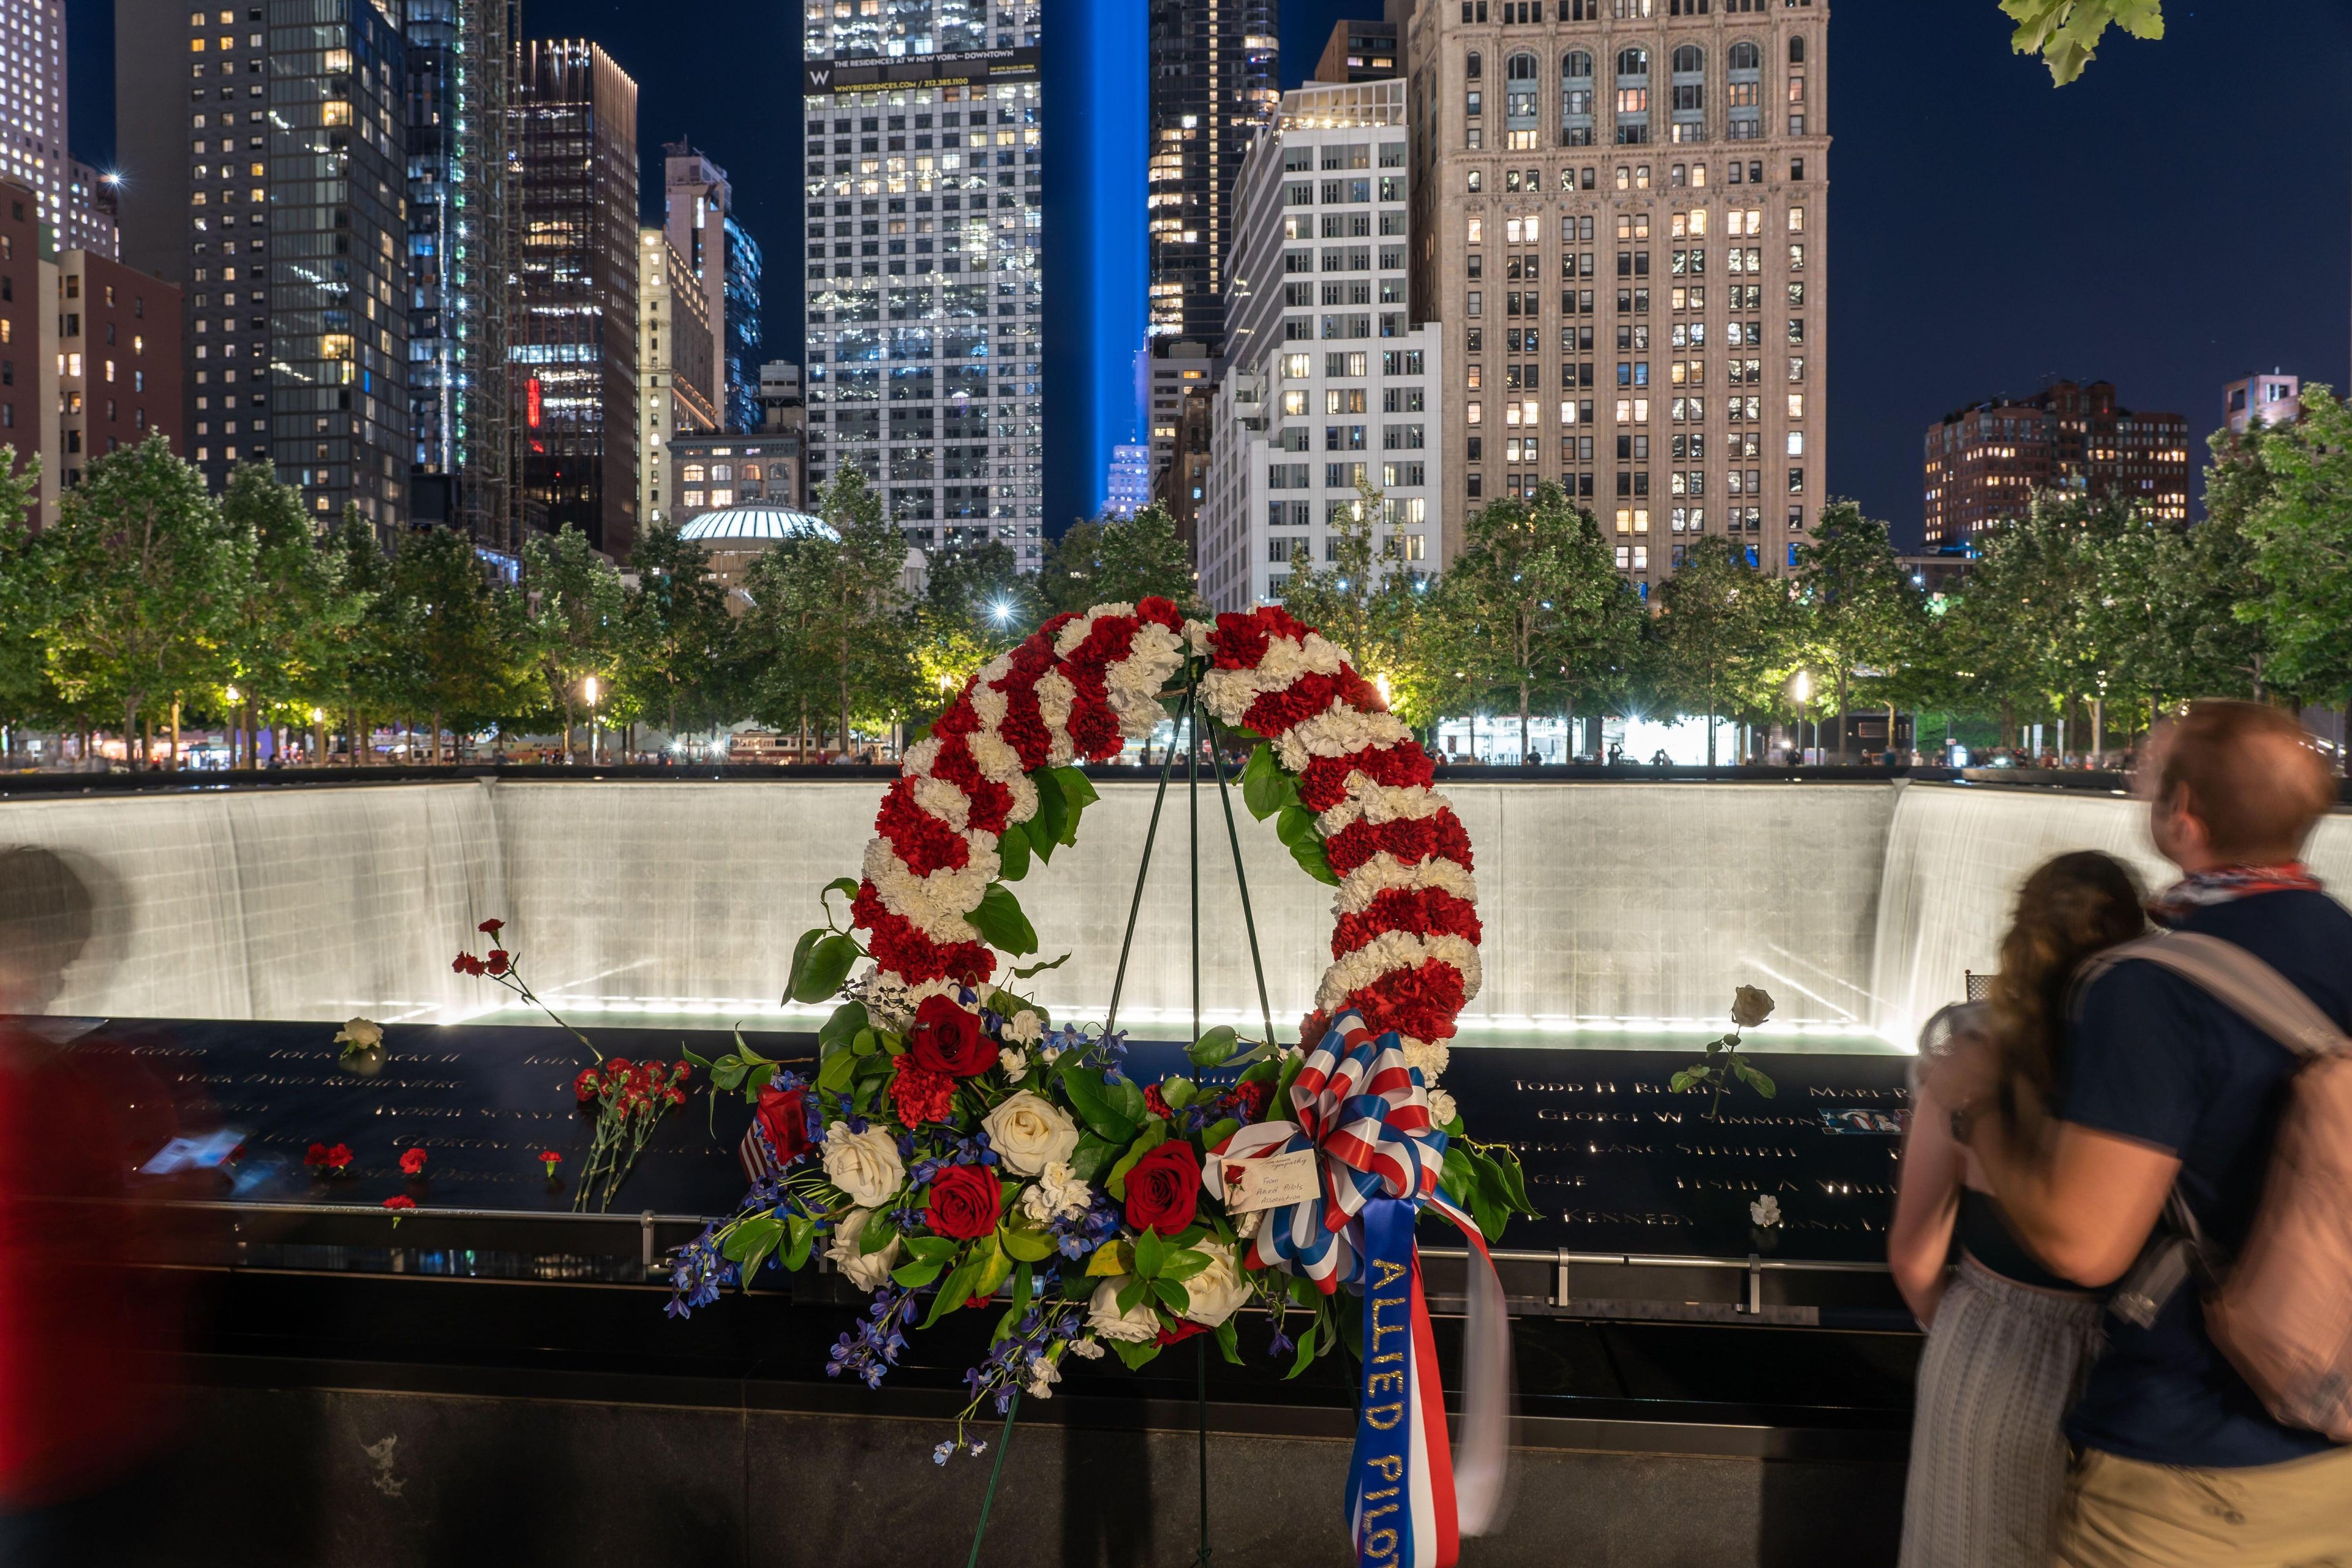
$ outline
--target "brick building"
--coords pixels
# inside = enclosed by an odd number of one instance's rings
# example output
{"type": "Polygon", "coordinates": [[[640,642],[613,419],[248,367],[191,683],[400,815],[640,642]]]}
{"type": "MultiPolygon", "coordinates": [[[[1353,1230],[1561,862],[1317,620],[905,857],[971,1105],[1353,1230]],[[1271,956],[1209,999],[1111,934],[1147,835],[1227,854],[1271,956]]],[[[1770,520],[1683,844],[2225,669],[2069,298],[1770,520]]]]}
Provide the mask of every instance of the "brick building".
{"type": "Polygon", "coordinates": [[[1925,540],[1930,551],[2026,511],[2036,492],[2055,490],[2129,500],[2160,520],[2186,521],[2190,468],[2187,421],[2179,414],[2136,412],[2118,404],[2111,382],[2083,384],[2061,380],[2028,399],[1993,398],[1969,405],[1929,426],[1924,440],[1923,486],[1925,540]]]}

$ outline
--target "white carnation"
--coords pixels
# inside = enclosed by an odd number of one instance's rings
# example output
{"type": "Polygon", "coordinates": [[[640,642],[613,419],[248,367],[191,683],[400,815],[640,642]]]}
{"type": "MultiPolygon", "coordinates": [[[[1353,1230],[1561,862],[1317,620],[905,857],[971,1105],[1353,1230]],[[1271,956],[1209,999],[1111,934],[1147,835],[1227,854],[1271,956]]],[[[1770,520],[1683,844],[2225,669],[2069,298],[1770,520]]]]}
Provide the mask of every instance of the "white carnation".
{"type": "Polygon", "coordinates": [[[1024,1391],[1027,1395],[1039,1399],[1050,1398],[1054,1385],[1061,1382],[1061,1373],[1055,1361],[1045,1354],[1033,1354],[1028,1364],[1028,1379],[1024,1391]]]}
{"type": "Polygon", "coordinates": [[[1407,1066],[1420,1072],[1425,1087],[1434,1085],[1450,1062],[1450,1048],[1442,1042],[1424,1042],[1408,1037],[1401,1038],[1402,1048],[1407,1066]]]}
{"type": "Polygon", "coordinates": [[[1087,1334],[1070,1342],[1069,1352],[1088,1360],[1101,1359],[1105,1352],[1103,1347],[1094,1335],[1087,1334]]]}
{"type": "Polygon", "coordinates": [[[1028,1060],[1024,1052],[1008,1047],[1000,1050],[999,1064],[1009,1082],[1016,1081],[1027,1071],[1028,1060]]]}
{"type": "Polygon", "coordinates": [[[1458,1109],[1453,1095],[1442,1089],[1432,1088],[1427,1090],[1427,1098],[1433,1121],[1441,1127],[1451,1124],[1458,1115],[1458,1109]]]}
{"type": "Polygon", "coordinates": [[[1085,1215],[1092,1204],[1093,1191],[1087,1183],[1075,1177],[1066,1163],[1056,1161],[1047,1164],[1035,1183],[1022,1192],[1018,1202],[1023,1214],[1042,1226],[1058,1219],[1075,1219],[1085,1215]]]}
{"type": "Polygon", "coordinates": [[[1023,1009],[1011,1016],[1006,1022],[1003,1031],[1004,1037],[1022,1046],[1035,1045],[1043,1037],[1043,1024],[1038,1013],[1030,1009],[1023,1009]]]}

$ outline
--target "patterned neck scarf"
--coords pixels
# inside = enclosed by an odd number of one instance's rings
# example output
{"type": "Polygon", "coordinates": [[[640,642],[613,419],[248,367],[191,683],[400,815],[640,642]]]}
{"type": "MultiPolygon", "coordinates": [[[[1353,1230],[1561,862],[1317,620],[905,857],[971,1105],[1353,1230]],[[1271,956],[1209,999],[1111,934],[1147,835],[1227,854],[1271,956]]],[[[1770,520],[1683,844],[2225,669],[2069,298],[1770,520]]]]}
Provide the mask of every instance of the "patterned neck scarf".
{"type": "Polygon", "coordinates": [[[2238,866],[2189,874],[2151,900],[2147,910],[2154,922],[2168,928],[2178,926],[2202,909],[2254,895],[2286,890],[2319,890],[2324,885],[2306,865],[2299,861],[2266,866],[2238,866]]]}

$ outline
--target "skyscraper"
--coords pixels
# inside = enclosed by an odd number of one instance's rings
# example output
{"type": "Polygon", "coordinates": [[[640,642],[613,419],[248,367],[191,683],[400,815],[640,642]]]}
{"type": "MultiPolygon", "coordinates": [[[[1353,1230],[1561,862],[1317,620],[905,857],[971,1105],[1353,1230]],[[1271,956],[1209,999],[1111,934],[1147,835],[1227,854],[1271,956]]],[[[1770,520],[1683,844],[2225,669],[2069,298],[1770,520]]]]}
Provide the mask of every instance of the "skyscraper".
{"type": "Polygon", "coordinates": [[[1195,340],[1220,353],[1224,332],[1223,266],[1232,246],[1233,194],[1243,159],[1279,99],[1279,0],[1151,0],[1150,16],[1150,155],[1148,184],[1152,338],[1195,340]]]}
{"type": "Polygon", "coordinates": [[[1403,63],[1397,23],[1391,20],[1343,19],[1336,22],[1311,79],[1318,82],[1340,83],[1381,79],[1402,74],[1403,63]]]}
{"type": "Polygon", "coordinates": [[[594,547],[616,562],[626,559],[639,527],[636,281],[641,235],[637,216],[636,85],[598,46],[583,40],[534,40],[521,44],[513,113],[520,177],[518,257],[521,279],[512,353],[522,407],[521,500],[529,524],[551,531],[576,525],[594,547]]]}
{"type": "Polygon", "coordinates": [[[1646,594],[1701,536],[1728,537],[1764,568],[1785,571],[1823,497],[1828,139],[1822,124],[1828,0],[1509,0],[1421,4],[1403,26],[1414,106],[1415,314],[1445,322],[1446,554],[1458,548],[1465,511],[1558,480],[1599,515],[1622,572],[1646,594]]]}
{"type": "Polygon", "coordinates": [[[2187,420],[2177,413],[2136,412],[2117,404],[2114,384],[2058,380],[2026,399],[1995,398],[1974,403],[1929,426],[1924,440],[1924,536],[1928,550],[1966,544],[1975,532],[2025,514],[2037,494],[2050,490],[2131,502],[2150,517],[2186,523],[2190,468],[2187,420]]]}
{"type": "Polygon", "coordinates": [[[847,17],[812,16],[805,27],[808,480],[811,490],[853,463],[877,487],[911,544],[1000,540],[1026,571],[1043,563],[1041,160],[1038,0],[896,0],[847,17]]]}
{"type": "Polygon", "coordinates": [[[38,219],[53,226],[59,249],[89,249],[109,258],[117,256],[116,227],[97,173],[71,159],[67,148],[68,114],[65,0],[0,0],[0,47],[5,68],[0,70],[0,176],[21,183],[35,193],[38,219]]]}
{"type": "MultiPolygon", "coordinates": [[[[1251,152],[1240,182],[1228,297],[1228,358],[1210,416],[1183,422],[1206,435],[1194,548],[1202,595],[1217,611],[1245,610],[1283,596],[1299,552],[1318,566],[1339,560],[1339,529],[1356,519],[1367,486],[1381,492],[1381,510],[1372,520],[1376,571],[1428,574],[1441,563],[1439,503],[1447,493],[1446,452],[1433,440],[1448,351],[1442,327],[1415,320],[1406,303],[1415,202],[1408,149],[1417,133],[1406,82],[1394,79],[1358,84],[1307,85],[1285,95],[1275,127],[1251,152]]],[[[1166,480],[1182,482],[1200,443],[1186,438],[1166,480]]]]}
{"type": "Polygon", "coordinates": [[[510,552],[516,545],[511,478],[513,426],[508,372],[512,302],[509,281],[513,194],[508,163],[513,0],[407,0],[405,26],[409,68],[407,144],[410,432],[416,486],[415,517],[463,527],[484,547],[510,552]]]}
{"type": "Polygon", "coordinates": [[[637,292],[640,327],[637,350],[639,453],[638,458],[639,516],[647,526],[664,520],[668,491],[667,451],[676,437],[710,432],[718,426],[718,412],[710,401],[711,368],[716,356],[707,297],[687,263],[661,228],[646,227],[640,234],[637,292]]]}
{"type": "Polygon", "coordinates": [[[261,6],[195,11],[166,0],[118,0],[116,71],[125,261],[184,289],[190,456],[216,487],[240,461],[270,461],[322,524],[351,506],[383,529],[406,521],[410,460],[404,195],[407,69],[403,36],[372,0],[270,0],[266,27],[261,6]]]}

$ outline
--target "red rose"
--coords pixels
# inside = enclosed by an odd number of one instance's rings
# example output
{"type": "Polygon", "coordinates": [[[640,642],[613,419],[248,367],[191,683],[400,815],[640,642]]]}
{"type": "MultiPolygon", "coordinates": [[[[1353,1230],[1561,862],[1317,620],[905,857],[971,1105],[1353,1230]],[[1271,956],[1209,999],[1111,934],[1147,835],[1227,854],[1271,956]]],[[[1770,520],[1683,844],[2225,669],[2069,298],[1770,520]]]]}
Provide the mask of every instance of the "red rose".
{"type": "Polygon", "coordinates": [[[502,929],[504,921],[498,919],[488,919],[478,924],[478,931],[495,938],[502,929]]]}
{"type": "Polygon", "coordinates": [[[427,1152],[422,1148],[412,1148],[401,1156],[399,1163],[402,1172],[412,1177],[421,1174],[427,1162],[427,1152]]]}
{"type": "Polygon", "coordinates": [[[983,1034],[978,1017],[945,995],[933,995],[922,1001],[908,1037],[908,1057],[919,1068],[954,1078],[970,1078],[997,1065],[998,1051],[983,1034]]]}
{"type": "Polygon", "coordinates": [[[1139,1162],[1127,1175],[1126,1219],[1136,1230],[1150,1229],[1168,1236],[1182,1231],[1194,1220],[1202,1175],[1197,1155],[1189,1142],[1172,1141],[1159,1145],[1139,1162]]]}
{"type": "Polygon", "coordinates": [[[575,1098],[580,1104],[586,1104],[596,1098],[602,1086],[597,1068],[590,1068],[582,1070],[574,1079],[575,1098]]]}
{"type": "Polygon", "coordinates": [[[1164,1326],[1159,1330],[1156,1342],[1160,1346],[1167,1346],[1182,1341],[1205,1331],[1203,1326],[1188,1319],[1180,1319],[1173,1331],[1164,1326]]]}
{"type": "Polygon", "coordinates": [[[927,1201],[928,1226],[936,1235],[957,1240],[972,1240],[988,1234],[997,1226],[1003,1199],[999,1184],[983,1166],[950,1166],[939,1173],[930,1186],[927,1201]]]}
{"type": "Polygon", "coordinates": [[[932,1071],[915,1065],[911,1058],[902,1058],[887,1088],[901,1125],[912,1129],[931,1121],[945,1121],[950,1113],[954,1080],[944,1073],[932,1071]]]}
{"type": "Polygon", "coordinates": [[[785,1092],[767,1084],[761,1089],[755,1115],[756,1124],[764,1131],[780,1162],[789,1164],[810,1147],[806,1126],[805,1090],[798,1088],[785,1092]]]}
{"type": "Polygon", "coordinates": [[[503,950],[494,949],[489,952],[485,969],[490,976],[498,976],[505,974],[510,967],[510,955],[503,950]]]}

